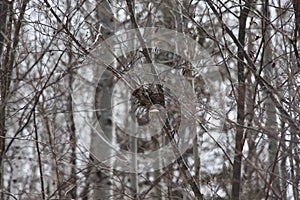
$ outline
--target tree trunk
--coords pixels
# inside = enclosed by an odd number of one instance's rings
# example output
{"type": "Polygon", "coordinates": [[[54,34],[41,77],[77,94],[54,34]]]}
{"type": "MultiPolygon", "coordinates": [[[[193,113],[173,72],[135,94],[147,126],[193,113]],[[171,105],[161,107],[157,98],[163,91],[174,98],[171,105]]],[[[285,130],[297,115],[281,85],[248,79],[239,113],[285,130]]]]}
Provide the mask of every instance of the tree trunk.
{"type": "Polygon", "coordinates": [[[237,105],[237,123],[236,130],[235,147],[234,162],[233,166],[232,187],[232,200],[240,200],[241,180],[242,158],[242,154],[244,142],[244,127],[243,129],[245,118],[245,94],[246,90],[245,85],[245,67],[243,62],[244,60],[244,54],[243,50],[245,43],[245,36],[246,22],[248,15],[250,7],[251,1],[248,1],[241,10],[239,21],[239,32],[238,39],[240,44],[241,44],[238,48],[238,69],[237,76],[238,74],[237,105]]]}
{"type": "MultiPolygon", "coordinates": [[[[0,188],[4,189],[3,180],[3,174],[4,170],[3,165],[3,160],[5,152],[5,142],[6,130],[5,126],[6,118],[6,98],[7,90],[5,81],[6,79],[6,72],[5,68],[2,64],[2,56],[4,40],[4,35],[6,31],[6,23],[8,11],[8,6],[5,1],[1,1],[0,4],[0,59],[1,57],[0,64],[0,94],[0,188]]],[[[4,199],[3,193],[1,193],[1,199],[4,199]]]]}
{"type": "MultiPolygon", "coordinates": [[[[5,53],[1,55],[0,78],[1,82],[0,83],[0,180],[0,188],[3,189],[4,187],[3,179],[4,161],[5,151],[7,151],[5,144],[6,131],[6,113],[8,105],[8,99],[10,95],[10,91],[11,79],[14,65],[15,61],[15,51],[18,47],[20,38],[20,32],[24,17],[25,12],[28,2],[29,1],[23,1],[20,8],[19,13],[15,20],[13,13],[14,13],[13,3],[9,3],[2,1],[0,3],[0,49],[0,53],[3,53],[3,44],[6,43],[6,49],[5,53]],[[4,38],[9,38],[5,42],[4,38]]],[[[13,142],[15,138],[12,138],[11,143],[13,142]]],[[[1,197],[3,197],[3,193],[1,193],[1,197]]]]}
{"type": "MultiPolygon", "coordinates": [[[[267,193],[266,195],[268,198],[270,187],[273,187],[274,191],[281,192],[280,185],[279,173],[278,164],[278,156],[277,152],[279,147],[276,147],[279,145],[277,141],[278,132],[276,120],[276,110],[274,105],[271,99],[267,98],[265,103],[266,121],[266,131],[270,133],[268,134],[269,144],[269,149],[268,147],[269,155],[269,160],[268,167],[270,170],[270,179],[267,186],[267,193]]],[[[269,5],[268,0],[263,3],[263,9],[264,17],[262,20],[263,28],[262,32],[264,45],[263,60],[263,66],[265,74],[265,80],[271,85],[275,84],[272,82],[273,76],[272,57],[271,36],[269,22],[270,16],[269,5]]]]}
{"type": "MultiPolygon", "coordinates": [[[[107,138],[112,142],[113,136],[112,111],[111,110],[111,96],[113,88],[113,75],[109,70],[105,70],[100,79],[98,85],[96,89],[95,100],[95,106],[99,111],[96,112],[97,118],[102,129],[107,138]]],[[[105,200],[110,199],[112,194],[112,190],[110,182],[110,175],[107,175],[108,170],[105,173],[96,167],[93,169],[94,173],[92,175],[91,182],[93,186],[93,199],[98,200],[105,200]]],[[[97,17],[99,20],[101,29],[101,33],[104,40],[115,33],[115,25],[112,19],[113,14],[109,4],[107,1],[99,1],[98,5],[97,13],[97,17]]],[[[98,143],[97,144],[98,139],[93,137],[98,137],[98,134],[92,134],[91,143],[91,152],[95,153],[95,155],[106,153],[110,154],[107,149],[101,148],[98,143]]],[[[94,77],[97,79],[100,77],[94,77]]],[[[104,66],[98,66],[101,67],[106,67],[104,66]]]]}

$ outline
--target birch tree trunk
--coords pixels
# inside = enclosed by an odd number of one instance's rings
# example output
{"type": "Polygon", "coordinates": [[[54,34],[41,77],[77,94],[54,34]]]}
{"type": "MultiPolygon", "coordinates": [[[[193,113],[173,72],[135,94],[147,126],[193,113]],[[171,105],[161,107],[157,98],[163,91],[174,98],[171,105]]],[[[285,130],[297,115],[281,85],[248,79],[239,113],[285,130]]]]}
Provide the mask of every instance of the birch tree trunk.
{"type": "MultiPolygon", "coordinates": [[[[280,146],[277,140],[278,132],[276,120],[276,109],[271,99],[267,98],[265,103],[266,117],[266,131],[270,133],[268,134],[269,144],[269,149],[268,147],[269,155],[269,160],[268,167],[270,171],[270,175],[269,180],[267,187],[267,197],[271,186],[275,191],[281,191],[280,186],[279,176],[278,161],[277,162],[278,156],[277,151],[280,146]]],[[[271,80],[273,79],[272,56],[272,48],[270,28],[269,24],[270,16],[269,4],[268,0],[263,3],[263,9],[264,17],[262,22],[263,26],[262,32],[264,45],[263,64],[265,75],[265,79],[271,86],[275,83],[271,80]]]]}
{"type": "MultiPolygon", "coordinates": [[[[0,3],[0,52],[1,59],[0,63],[0,128],[0,188],[3,189],[4,187],[3,181],[4,175],[3,173],[4,169],[4,162],[5,152],[10,148],[5,146],[5,140],[7,130],[6,123],[6,118],[9,99],[11,94],[10,87],[11,86],[13,70],[15,62],[15,51],[18,47],[20,39],[20,34],[22,25],[24,21],[24,17],[27,5],[29,1],[23,1],[20,5],[18,16],[14,15],[15,10],[13,1],[10,3],[2,1],[0,3]],[[3,52],[3,44],[6,44],[6,50],[7,51],[3,52]]],[[[4,197],[3,193],[2,191],[0,197],[4,197]]],[[[11,144],[14,140],[14,137],[10,142],[11,144]]]]}
{"type": "MultiPolygon", "coordinates": [[[[109,70],[105,70],[101,77],[96,90],[95,99],[95,104],[98,110],[96,113],[101,128],[108,139],[108,140],[112,141],[113,137],[113,130],[111,104],[111,95],[113,88],[113,75],[109,70]]],[[[111,199],[112,195],[112,190],[110,182],[110,175],[103,173],[103,171],[96,167],[92,170],[94,171],[91,178],[91,183],[93,186],[93,199],[98,200],[104,200],[111,199]]],[[[96,16],[99,20],[100,25],[99,28],[100,32],[97,34],[102,34],[103,40],[114,34],[115,30],[115,25],[113,19],[113,14],[109,4],[107,1],[99,1],[96,16]]],[[[92,134],[91,143],[91,152],[95,152],[96,156],[104,153],[107,154],[111,154],[108,150],[103,148],[97,143],[98,139],[93,137],[99,136],[96,134],[92,134]]],[[[106,67],[104,66],[98,66],[101,67],[106,67]]]]}

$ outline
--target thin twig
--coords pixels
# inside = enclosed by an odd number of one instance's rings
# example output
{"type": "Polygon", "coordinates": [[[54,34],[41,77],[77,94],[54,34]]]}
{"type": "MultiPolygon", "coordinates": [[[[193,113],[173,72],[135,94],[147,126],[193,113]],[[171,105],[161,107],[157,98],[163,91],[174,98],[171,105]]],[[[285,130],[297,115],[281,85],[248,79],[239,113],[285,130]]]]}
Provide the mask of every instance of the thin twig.
{"type": "Polygon", "coordinates": [[[35,142],[37,151],[38,161],[39,171],[40,175],[40,179],[42,195],[42,199],[45,200],[46,200],[44,184],[42,164],[41,157],[40,149],[39,145],[39,141],[37,127],[36,119],[35,108],[33,111],[33,120],[34,124],[35,140],[36,138],[35,142]]]}

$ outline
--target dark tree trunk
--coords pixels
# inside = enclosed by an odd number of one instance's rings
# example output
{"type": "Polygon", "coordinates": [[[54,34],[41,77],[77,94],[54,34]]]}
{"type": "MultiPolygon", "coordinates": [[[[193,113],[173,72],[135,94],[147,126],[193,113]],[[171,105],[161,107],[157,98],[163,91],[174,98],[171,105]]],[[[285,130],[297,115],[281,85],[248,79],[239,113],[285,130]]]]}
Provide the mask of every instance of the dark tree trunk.
{"type": "MultiPolygon", "coordinates": [[[[2,64],[2,56],[4,40],[4,34],[6,31],[6,23],[8,11],[8,5],[3,1],[1,1],[0,4],[0,82],[0,112],[0,188],[3,188],[3,159],[5,152],[5,140],[6,132],[5,125],[6,117],[5,119],[6,111],[6,105],[5,101],[7,92],[5,80],[6,80],[5,76],[6,76],[5,70],[3,65],[2,64]]],[[[1,199],[3,199],[3,193],[1,193],[1,199]]]]}
{"type": "Polygon", "coordinates": [[[245,118],[245,94],[246,90],[245,85],[245,76],[244,55],[245,36],[246,22],[248,15],[250,7],[251,1],[248,1],[241,11],[239,22],[239,33],[238,38],[240,45],[238,48],[238,73],[237,106],[237,128],[236,126],[235,151],[233,168],[232,185],[232,200],[240,200],[241,180],[242,158],[242,154],[244,142],[244,127],[243,129],[245,118]]]}

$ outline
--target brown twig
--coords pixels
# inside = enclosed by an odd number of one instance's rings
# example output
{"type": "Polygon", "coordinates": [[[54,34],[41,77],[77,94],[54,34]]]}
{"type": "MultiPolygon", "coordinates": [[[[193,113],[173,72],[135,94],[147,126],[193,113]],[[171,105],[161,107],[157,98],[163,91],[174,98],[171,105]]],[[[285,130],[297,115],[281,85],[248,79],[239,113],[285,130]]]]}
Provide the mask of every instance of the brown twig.
{"type": "Polygon", "coordinates": [[[35,141],[37,153],[38,158],[38,162],[40,177],[41,189],[42,195],[42,199],[45,200],[46,200],[45,191],[44,182],[44,178],[42,166],[41,153],[40,154],[39,140],[38,133],[37,129],[38,129],[36,121],[36,117],[35,110],[34,108],[33,113],[34,130],[35,134],[35,141]]]}

